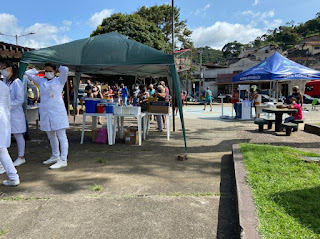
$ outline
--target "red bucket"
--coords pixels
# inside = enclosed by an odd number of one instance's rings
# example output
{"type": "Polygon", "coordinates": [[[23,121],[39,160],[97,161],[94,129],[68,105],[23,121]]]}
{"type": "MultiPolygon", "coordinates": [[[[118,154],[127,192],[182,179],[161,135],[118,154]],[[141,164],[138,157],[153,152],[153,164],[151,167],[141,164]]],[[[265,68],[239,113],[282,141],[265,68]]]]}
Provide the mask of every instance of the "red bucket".
{"type": "Polygon", "coordinates": [[[105,113],[106,111],[106,105],[105,104],[101,104],[101,103],[97,105],[97,113],[105,113]]]}

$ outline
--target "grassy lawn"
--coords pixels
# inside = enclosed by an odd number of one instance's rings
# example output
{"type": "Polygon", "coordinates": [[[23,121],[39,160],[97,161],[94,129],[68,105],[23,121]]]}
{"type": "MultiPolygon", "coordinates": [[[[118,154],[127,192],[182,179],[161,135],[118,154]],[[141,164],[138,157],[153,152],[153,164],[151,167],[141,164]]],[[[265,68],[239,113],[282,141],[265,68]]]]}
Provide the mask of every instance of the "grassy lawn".
{"type": "Polygon", "coordinates": [[[244,163],[248,172],[248,182],[252,189],[255,203],[257,207],[259,222],[259,231],[263,238],[287,238],[320,238],[320,165],[315,163],[306,163],[299,159],[300,156],[320,156],[314,153],[308,153],[287,147],[281,147],[266,145],[242,144],[241,148],[244,158],[244,163]]]}

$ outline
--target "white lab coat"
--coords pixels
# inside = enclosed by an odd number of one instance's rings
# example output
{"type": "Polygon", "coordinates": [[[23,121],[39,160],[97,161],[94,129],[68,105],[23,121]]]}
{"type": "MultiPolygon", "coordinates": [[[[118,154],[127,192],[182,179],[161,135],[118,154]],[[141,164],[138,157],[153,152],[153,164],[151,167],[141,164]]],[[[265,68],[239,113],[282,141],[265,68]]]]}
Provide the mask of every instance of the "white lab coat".
{"type": "Polygon", "coordinates": [[[11,132],[10,111],[10,93],[9,88],[5,83],[0,80],[0,131],[0,148],[6,148],[10,147],[11,139],[11,132]]]}
{"type": "Polygon", "coordinates": [[[17,78],[9,85],[11,102],[10,104],[11,106],[11,132],[12,134],[19,133],[25,133],[26,131],[26,123],[25,116],[22,105],[23,105],[24,101],[24,86],[20,79],[17,78]]]}
{"type": "Polygon", "coordinates": [[[67,80],[69,71],[67,66],[59,66],[60,77],[55,77],[51,80],[47,80],[46,78],[41,78],[35,75],[37,74],[35,69],[30,70],[25,72],[26,76],[31,80],[38,84],[40,89],[40,102],[39,106],[40,122],[40,129],[43,131],[54,131],[68,128],[69,126],[68,118],[67,113],[62,96],[62,92],[65,84],[67,80]]]}

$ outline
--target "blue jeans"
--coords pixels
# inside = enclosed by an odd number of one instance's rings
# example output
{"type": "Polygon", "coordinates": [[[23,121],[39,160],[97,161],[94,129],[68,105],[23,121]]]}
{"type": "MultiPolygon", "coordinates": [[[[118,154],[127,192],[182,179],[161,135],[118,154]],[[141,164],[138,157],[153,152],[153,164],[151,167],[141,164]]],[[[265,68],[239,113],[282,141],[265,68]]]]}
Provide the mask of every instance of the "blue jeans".
{"type": "Polygon", "coordinates": [[[122,97],[123,106],[127,106],[127,97],[122,97]]]}
{"type": "Polygon", "coordinates": [[[294,120],[295,120],[294,116],[290,116],[290,117],[285,118],[284,123],[288,123],[294,120]]]}

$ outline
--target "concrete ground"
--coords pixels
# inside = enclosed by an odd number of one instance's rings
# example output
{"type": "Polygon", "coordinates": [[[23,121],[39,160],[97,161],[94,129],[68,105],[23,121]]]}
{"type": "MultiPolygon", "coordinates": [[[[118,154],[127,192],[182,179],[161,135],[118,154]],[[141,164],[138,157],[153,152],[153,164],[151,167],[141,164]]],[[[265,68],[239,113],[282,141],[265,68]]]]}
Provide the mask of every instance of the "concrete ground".
{"type": "MultiPolygon", "coordinates": [[[[185,111],[189,158],[187,161],[176,161],[177,156],[184,152],[181,128],[178,116],[176,119],[177,131],[171,134],[170,142],[166,141],[166,132],[159,133],[153,130],[142,146],[128,145],[119,142],[112,146],[95,144],[91,143],[90,132],[86,131],[84,144],[80,146],[80,126],[82,118],[77,117],[76,126],[69,129],[68,134],[70,146],[68,167],[57,170],[50,170],[42,162],[50,157],[50,147],[45,134],[31,126],[31,139],[27,141],[26,152],[27,163],[17,168],[22,184],[14,188],[0,187],[1,196],[0,205],[0,235],[3,234],[3,238],[237,238],[237,225],[231,150],[232,144],[244,142],[286,144],[314,151],[319,150],[318,136],[308,134],[302,131],[295,133],[290,137],[279,136],[268,130],[263,134],[257,134],[257,126],[251,121],[219,120],[221,105],[215,105],[213,112],[203,112],[202,106],[186,106],[185,111]],[[298,141],[300,145],[293,145],[298,141]],[[94,188],[102,190],[96,192],[94,188]]],[[[314,111],[308,114],[308,120],[316,122],[320,114],[314,111]]],[[[18,153],[14,142],[9,151],[14,159],[18,153]]],[[[127,125],[134,124],[134,121],[127,120],[127,125]]],[[[153,123],[150,128],[154,129],[156,125],[153,123]]],[[[227,103],[226,108],[232,108],[227,103]]],[[[3,174],[0,179],[6,179],[3,174]]]]}

